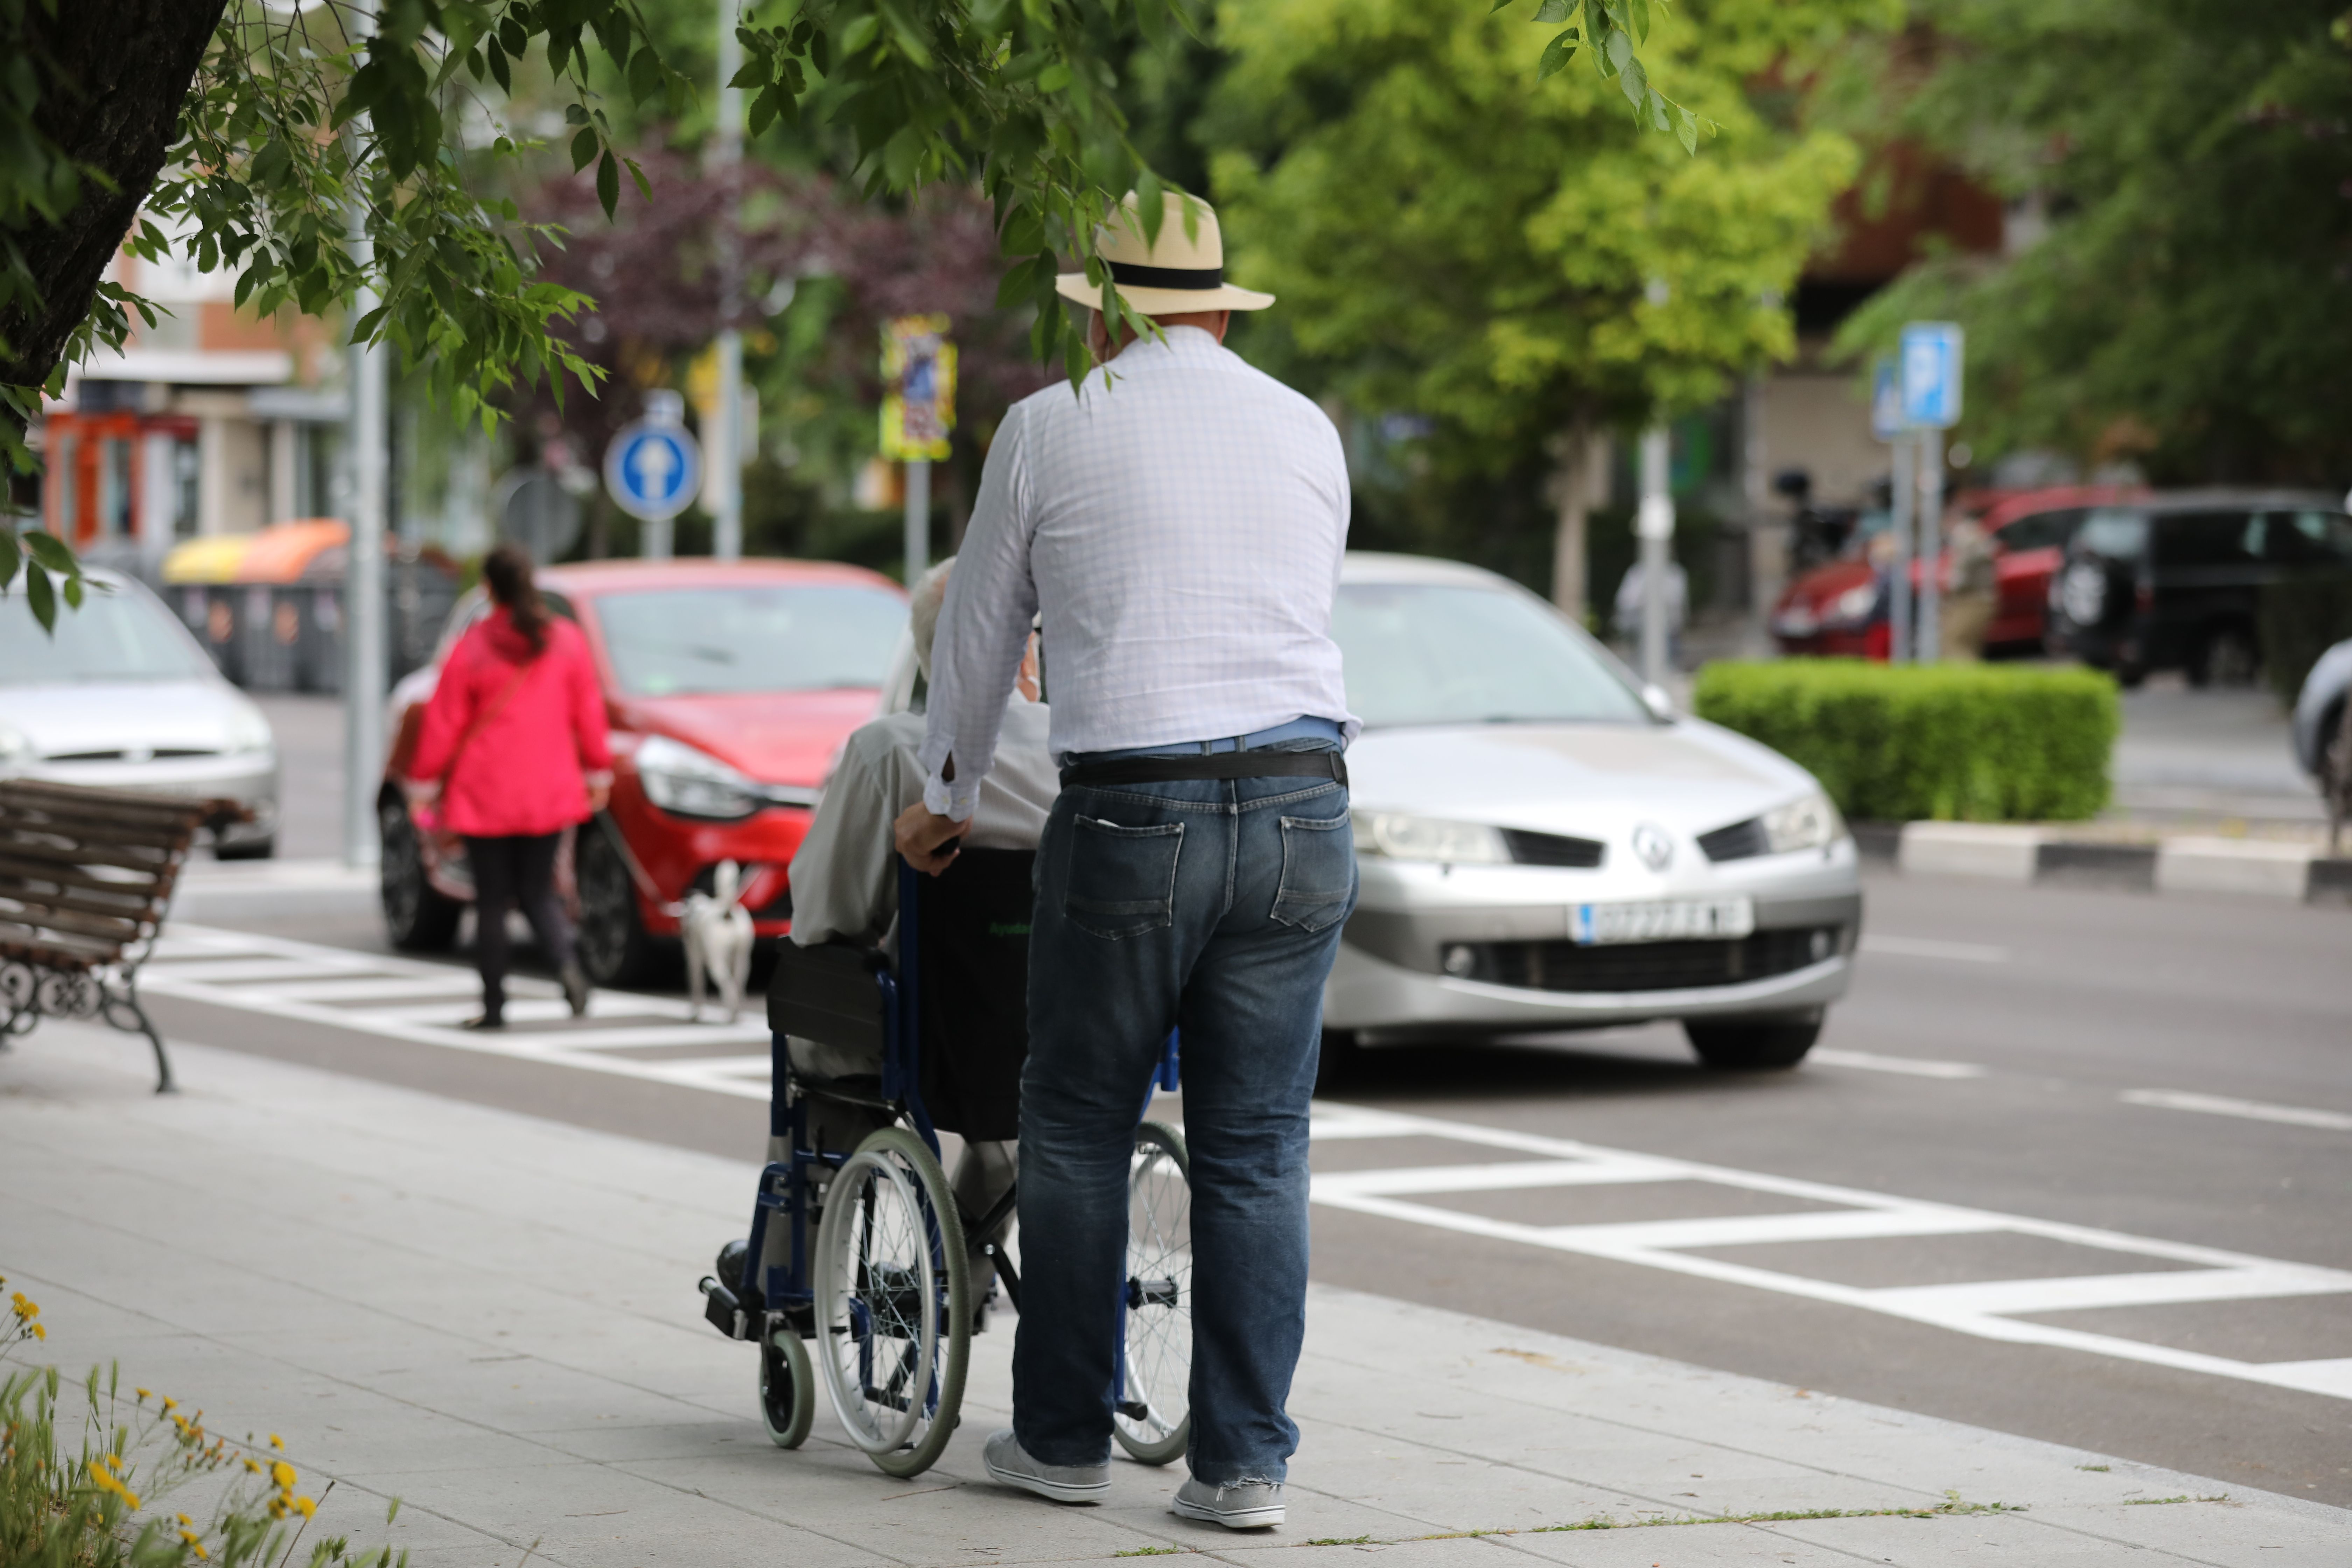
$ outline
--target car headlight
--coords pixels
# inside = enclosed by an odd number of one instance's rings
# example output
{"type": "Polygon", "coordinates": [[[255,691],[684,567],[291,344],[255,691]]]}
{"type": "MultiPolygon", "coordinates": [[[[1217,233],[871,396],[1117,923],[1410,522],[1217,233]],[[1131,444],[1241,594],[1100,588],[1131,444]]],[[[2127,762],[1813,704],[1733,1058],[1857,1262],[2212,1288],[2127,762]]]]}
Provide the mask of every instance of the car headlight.
{"type": "Polygon", "coordinates": [[[1761,817],[1769,852],[1776,854],[1824,847],[1845,836],[1846,827],[1835,805],[1824,794],[1813,793],[1767,812],[1761,817]]]}
{"type": "Polygon", "coordinates": [[[226,749],[231,753],[244,753],[270,750],[274,744],[274,734],[267,719],[256,707],[241,705],[234,710],[226,726],[226,749]]]}
{"type": "Polygon", "coordinates": [[[2058,578],[2053,594],[2058,606],[2069,619],[2084,627],[2097,626],[2105,615],[2107,588],[2106,572],[2095,562],[2084,561],[2076,563],[2058,578]]]}
{"type": "Polygon", "coordinates": [[[1819,627],[1819,623],[1810,606],[1801,603],[1794,603],[1780,610],[1773,622],[1773,629],[1777,635],[1791,637],[1810,637],[1819,627]]]}
{"type": "Polygon", "coordinates": [[[1507,864],[1513,859],[1501,831],[1489,826],[1391,813],[1356,810],[1351,815],[1358,852],[1402,860],[1465,864],[1507,864]]]}
{"type": "Polygon", "coordinates": [[[680,816],[731,821],[750,816],[767,804],[766,792],[761,784],[707,752],[657,734],[642,740],[635,753],[636,771],[646,796],[658,807],[680,816]]]}
{"type": "Polygon", "coordinates": [[[1829,622],[1848,626],[1867,624],[1875,608],[1877,601],[1877,588],[1874,583],[1859,584],[1840,594],[1832,603],[1824,619],[1829,622]]]}

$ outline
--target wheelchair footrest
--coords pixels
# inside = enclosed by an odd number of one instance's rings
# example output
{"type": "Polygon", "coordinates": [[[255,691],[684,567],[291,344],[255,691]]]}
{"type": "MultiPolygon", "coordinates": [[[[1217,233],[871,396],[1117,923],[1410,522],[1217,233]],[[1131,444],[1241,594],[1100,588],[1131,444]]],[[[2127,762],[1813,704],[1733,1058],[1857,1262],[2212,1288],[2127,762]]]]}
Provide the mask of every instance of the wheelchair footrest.
{"type": "Polygon", "coordinates": [[[1115,1408],[1118,1414],[1130,1420],[1142,1421],[1147,1419],[1150,1413],[1150,1406],[1143,1403],[1131,1400],[1116,1401],[1115,1408]]]}
{"type": "Polygon", "coordinates": [[[713,1277],[704,1276],[698,1285],[705,1298],[705,1314],[707,1321],[730,1339],[743,1340],[751,1337],[751,1325],[736,1294],[713,1277]]]}

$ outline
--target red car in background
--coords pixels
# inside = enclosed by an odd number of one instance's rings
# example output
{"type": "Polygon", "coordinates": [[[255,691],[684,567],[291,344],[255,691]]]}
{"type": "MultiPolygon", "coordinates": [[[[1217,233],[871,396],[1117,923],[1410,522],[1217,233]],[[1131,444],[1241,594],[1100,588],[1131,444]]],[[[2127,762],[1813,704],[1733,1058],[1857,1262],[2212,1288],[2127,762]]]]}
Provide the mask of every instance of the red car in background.
{"type": "MultiPolygon", "coordinates": [[[[2042,650],[2050,581],[2063,563],[2066,543],[2089,510],[2143,493],[2131,486],[2067,486],[2017,492],[1980,491],[1958,497],[1946,520],[1973,515],[1991,539],[1997,602],[1984,644],[1987,655],[2038,653],[2042,650]]],[[[1788,585],[1773,610],[1769,627],[1783,653],[1887,658],[1891,641],[1890,607],[1883,574],[1870,559],[1871,544],[1884,535],[1890,520],[1879,511],[1866,518],[1842,557],[1801,575],[1788,585]]],[[[1924,563],[1915,561],[1911,574],[1915,590],[1923,580],[1924,563]]]]}
{"type": "MultiPolygon", "coordinates": [[[[824,782],[847,733],[871,718],[907,618],[905,594],[887,577],[851,565],[789,561],[624,561],[545,567],[537,581],[549,608],[582,626],[600,673],[616,764],[607,816],[580,828],[559,864],[559,882],[577,905],[580,961],[599,985],[643,980],[667,942],[678,934],[679,902],[724,859],[740,863],[757,935],[779,937],[790,929],[789,863],[806,833],[824,782]]],[[[392,744],[379,799],[383,901],[393,942],[408,950],[446,950],[474,889],[461,844],[418,832],[399,787],[440,668],[459,635],[488,608],[479,588],[457,604],[431,664],[403,680],[391,694],[392,744]]]]}

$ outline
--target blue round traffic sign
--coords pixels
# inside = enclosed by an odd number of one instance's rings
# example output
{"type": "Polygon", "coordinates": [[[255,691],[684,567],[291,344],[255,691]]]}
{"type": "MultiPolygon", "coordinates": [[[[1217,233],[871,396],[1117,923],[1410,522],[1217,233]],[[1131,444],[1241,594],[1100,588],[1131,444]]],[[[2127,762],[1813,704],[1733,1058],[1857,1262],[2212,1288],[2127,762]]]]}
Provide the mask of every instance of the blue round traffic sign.
{"type": "Polygon", "coordinates": [[[643,521],[666,521],[685,510],[699,490],[702,459],[696,438],[680,424],[646,420],[623,428],[608,447],[604,467],[606,488],[620,509],[643,521]]]}

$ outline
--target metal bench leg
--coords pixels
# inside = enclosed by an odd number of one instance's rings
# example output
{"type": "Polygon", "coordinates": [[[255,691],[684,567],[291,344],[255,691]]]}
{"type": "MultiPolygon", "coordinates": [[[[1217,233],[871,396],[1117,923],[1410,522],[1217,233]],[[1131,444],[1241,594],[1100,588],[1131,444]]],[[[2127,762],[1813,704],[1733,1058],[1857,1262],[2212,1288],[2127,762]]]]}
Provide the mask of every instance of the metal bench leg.
{"type": "Polygon", "coordinates": [[[103,1007],[109,1022],[116,1027],[143,1035],[151,1045],[158,1069],[157,1094],[175,1093],[177,1088],[164,1042],[144,1010],[136,992],[135,979],[126,981],[119,994],[108,987],[103,1007]]]}

